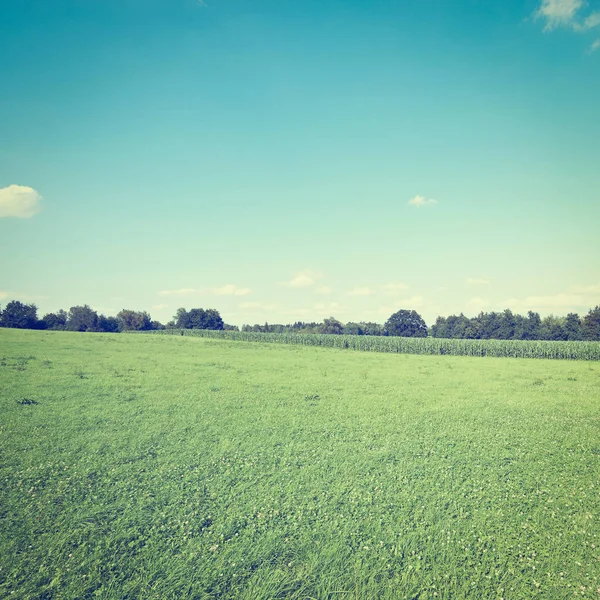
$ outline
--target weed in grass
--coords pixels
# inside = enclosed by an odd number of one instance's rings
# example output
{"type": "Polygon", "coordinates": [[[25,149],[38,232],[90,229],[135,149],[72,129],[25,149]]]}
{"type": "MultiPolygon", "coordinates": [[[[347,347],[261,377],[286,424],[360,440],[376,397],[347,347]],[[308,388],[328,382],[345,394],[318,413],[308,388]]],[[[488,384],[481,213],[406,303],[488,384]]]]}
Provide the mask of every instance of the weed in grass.
{"type": "Polygon", "coordinates": [[[74,372],[75,376],[80,379],[86,379],[88,378],[86,373],[83,369],[82,367],[79,367],[74,370],[74,372]]]}
{"type": "Polygon", "coordinates": [[[18,400],[17,399],[17,404],[24,405],[35,405],[39,404],[39,402],[33,399],[29,398],[23,398],[18,400]]]}

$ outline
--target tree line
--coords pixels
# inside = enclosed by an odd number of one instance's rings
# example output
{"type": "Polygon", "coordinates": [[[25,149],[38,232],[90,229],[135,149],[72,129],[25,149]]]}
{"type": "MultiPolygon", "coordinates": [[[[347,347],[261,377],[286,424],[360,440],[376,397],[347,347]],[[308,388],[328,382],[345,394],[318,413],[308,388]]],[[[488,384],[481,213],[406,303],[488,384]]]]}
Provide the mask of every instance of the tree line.
{"type": "MultiPolygon", "coordinates": [[[[550,315],[542,319],[537,312],[529,311],[527,316],[516,314],[508,309],[501,312],[482,312],[474,317],[467,317],[463,314],[438,317],[429,329],[420,314],[413,310],[400,310],[391,315],[384,325],[372,322],[351,322],[343,323],[333,317],[327,318],[322,322],[306,322],[298,321],[291,324],[259,324],[242,326],[242,331],[270,333],[311,333],[379,336],[426,337],[457,339],[486,339],[570,341],[577,340],[600,341],[600,306],[596,306],[582,318],[574,313],[568,313],[565,317],[550,315]]],[[[98,313],[88,305],[78,306],[37,317],[37,308],[35,304],[26,304],[19,301],[10,301],[0,313],[0,327],[117,333],[119,332],[157,330],[168,328],[185,329],[238,330],[237,326],[225,324],[217,309],[179,308],[171,321],[165,325],[151,318],[147,312],[123,309],[115,316],[106,316],[98,313]]]]}
{"type": "Polygon", "coordinates": [[[188,311],[182,308],[178,310],[173,320],[166,325],[152,319],[146,311],[137,311],[123,308],[116,316],[108,316],[98,313],[88,305],[76,306],[71,307],[68,311],[62,310],[45,314],[42,318],[37,318],[37,308],[35,304],[26,304],[19,301],[10,301],[2,311],[0,306],[0,327],[46,330],[60,330],[86,332],[101,332],[116,333],[128,331],[137,331],[160,330],[167,327],[176,328],[224,329],[233,327],[225,324],[220,315],[215,309],[192,309],[188,311]]]}

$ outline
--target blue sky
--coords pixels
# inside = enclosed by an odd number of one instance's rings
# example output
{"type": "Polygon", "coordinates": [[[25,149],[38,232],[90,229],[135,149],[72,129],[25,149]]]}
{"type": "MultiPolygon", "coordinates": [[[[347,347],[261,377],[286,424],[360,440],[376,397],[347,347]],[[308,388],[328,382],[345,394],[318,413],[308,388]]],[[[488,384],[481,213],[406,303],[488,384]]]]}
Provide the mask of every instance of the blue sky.
{"type": "Polygon", "coordinates": [[[36,303],[42,312],[87,303],[110,315],[124,308],[143,309],[166,323],[179,307],[216,307],[227,321],[235,324],[323,319],[383,321],[399,308],[417,309],[430,324],[438,314],[505,309],[553,314],[585,313],[600,301],[600,0],[410,2],[183,0],[24,0],[0,5],[0,304],[13,298],[36,303]]]}

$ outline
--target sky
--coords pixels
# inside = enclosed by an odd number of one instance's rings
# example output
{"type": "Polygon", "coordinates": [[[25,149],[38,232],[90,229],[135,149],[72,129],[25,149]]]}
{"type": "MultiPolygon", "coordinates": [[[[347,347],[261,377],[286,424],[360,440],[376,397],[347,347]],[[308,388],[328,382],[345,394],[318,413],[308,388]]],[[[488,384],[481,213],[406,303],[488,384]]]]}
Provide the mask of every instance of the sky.
{"type": "Polygon", "coordinates": [[[431,324],[440,315],[500,310],[546,314],[586,313],[600,302],[600,0],[453,1],[345,0],[11,0],[0,3],[0,305],[12,299],[35,303],[42,313],[85,303],[110,316],[125,308],[145,311],[165,323],[182,307],[217,308],[227,323],[285,323],[334,317],[342,321],[385,321],[395,310],[415,309],[431,324]]]}

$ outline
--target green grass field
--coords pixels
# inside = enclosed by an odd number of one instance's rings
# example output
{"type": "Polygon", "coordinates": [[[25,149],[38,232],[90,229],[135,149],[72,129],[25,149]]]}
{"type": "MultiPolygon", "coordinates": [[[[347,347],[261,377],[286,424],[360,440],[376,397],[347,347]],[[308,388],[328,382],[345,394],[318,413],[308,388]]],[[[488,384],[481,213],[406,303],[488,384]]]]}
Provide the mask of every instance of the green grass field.
{"type": "Polygon", "coordinates": [[[487,599],[600,597],[600,362],[365,353],[341,349],[240,342],[176,336],[141,336],[0,330],[0,597],[36,599],[226,598],[487,599]]]}

